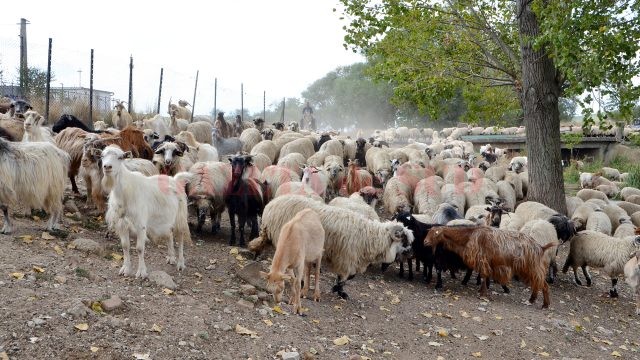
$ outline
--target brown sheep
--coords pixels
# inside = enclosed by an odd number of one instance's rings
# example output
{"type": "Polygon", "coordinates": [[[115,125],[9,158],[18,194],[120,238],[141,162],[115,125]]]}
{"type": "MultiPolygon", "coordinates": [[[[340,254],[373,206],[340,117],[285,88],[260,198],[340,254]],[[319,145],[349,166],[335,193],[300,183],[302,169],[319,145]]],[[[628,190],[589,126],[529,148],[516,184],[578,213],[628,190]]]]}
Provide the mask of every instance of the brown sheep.
{"type": "Polygon", "coordinates": [[[515,231],[502,230],[484,226],[445,226],[432,228],[424,241],[425,246],[431,246],[435,249],[440,245],[462,257],[465,264],[470,268],[477,271],[484,280],[481,287],[480,293],[483,297],[487,295],[488,280],[492,278],[502,285],[506,285],[514,275],[531,287],[532,291],[529,302],[534,303],[541,288],[543,295],[543,308],[548,308],[550,303],[548,286],[545,280],[546,270],[549,264],[544,256],[546,250],[559,244],[553,241],[541,247],[531,236],[515,231]]]}

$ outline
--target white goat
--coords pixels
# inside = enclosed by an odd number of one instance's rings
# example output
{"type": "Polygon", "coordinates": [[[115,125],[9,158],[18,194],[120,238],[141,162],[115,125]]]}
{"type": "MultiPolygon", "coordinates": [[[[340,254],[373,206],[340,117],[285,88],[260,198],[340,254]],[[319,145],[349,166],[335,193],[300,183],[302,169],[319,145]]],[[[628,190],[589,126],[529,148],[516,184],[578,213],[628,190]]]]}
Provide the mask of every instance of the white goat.
{"type": "Polygon", "coordinates": [[[130,234],[134,234],[137,240],[136,248],[139,257],[138,268],[136,278],[144,278],[148,277],[144,256],[147,234],[152,238],[167,238],[168,255],[167,259],[169,263],[177,265],[178,270],[186,269],[183,250],[184,240],[191,241],[187,219],[188,215],[186,195],[183,188],[184,184],[179,184],[174,178],[164,175],[159,175],[147,177],[137,172],[130,172],[123,164],[124,159],[131,156],[130,152],[124,152],[116,146],[111,145],[102,150],[103,187],[111,189],[108,204],[108,208],[105,218],[110,228],[114,230],[120,237],[124,255],[124,263],[119,272],[120,275],[129,276],[133,274],[131,267],[130,250],[130,234]],[[176,263],[174,244],[174,235],[178,241],[178,259],[176,263]]]}

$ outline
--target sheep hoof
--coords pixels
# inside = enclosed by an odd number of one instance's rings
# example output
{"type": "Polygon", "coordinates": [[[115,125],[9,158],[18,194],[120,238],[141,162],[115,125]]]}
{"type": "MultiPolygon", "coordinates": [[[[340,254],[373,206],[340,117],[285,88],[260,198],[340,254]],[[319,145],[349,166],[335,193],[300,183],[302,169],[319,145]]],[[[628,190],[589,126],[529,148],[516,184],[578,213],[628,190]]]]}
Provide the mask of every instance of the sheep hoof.
{"type": "Polygon", "coordinates": [[[166,259],[167,263],[173,265],[177,262],[176,261],[175,257],[169,256],[167,256],[166,259]]]}
{"type": "Polygon", "coordinates": [[[176,266],[178,271],[181,271],[186,269],[186,266],[183,260],[182,262],[178,262],[178,264],[176,266]]]}
{"type": "Polygon", "coordinates": [[[343,291],[339,291],[338,294],[341,298],[347,300],[349,297],[347,293],[343,291]]]}
{"type": "MultiPolygon", "coordinates": [[[[314,301],[316,302],[320,302],[320,296],[321,295],[317,294],[315,295],[314,296],[314,301]]],[[[640,310],[640,309],[638,310],[639,312],[640,310]]]]}
{"type": "Polygon", "coordinates": [[[577,285],[582,286],[582,282],[581,281],[576,279],[575,281],[577,285]]]}
{"type": "Polygon", "coordinates": [[[147,275],[146,269],[139,269],[136,274],[135,277],[140,279],[144,279],[148,278],[148,273],[147,275]]]}
{"type": "Polygon", "coordinates": [[[640,315],[640,307],[639,307],[637,308],[636,309],[636,315],[640,315]]]}
{"type": "Polygon", "coordinates": [[[506,294],[509,294],[510,293],[510,289],[505,285],[502,285],[503,292],[506,294]]]}
{"type": "Polygon", "coordinates": [[[130,267],[131,266],[125,265],[123,265],[120,270],[118,274],[126,277],[130,277],[132,274],[130,267]]]}

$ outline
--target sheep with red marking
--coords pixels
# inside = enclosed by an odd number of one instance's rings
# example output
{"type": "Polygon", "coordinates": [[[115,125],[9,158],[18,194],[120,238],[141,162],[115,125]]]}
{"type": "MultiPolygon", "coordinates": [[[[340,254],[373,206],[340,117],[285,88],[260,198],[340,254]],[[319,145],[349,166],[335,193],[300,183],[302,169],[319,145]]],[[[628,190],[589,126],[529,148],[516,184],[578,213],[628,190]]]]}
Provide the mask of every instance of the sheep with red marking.
{"type": "Polygon", "coordinates": [[[269,273],[260,272],[260,276],[267,280],[267,289],[271,291],[276,302],[280,303],[284,287],[284,280],[291,280],[292,292],[290,302],[294,308],[294,313],[301,314],[300,296],[306,297],[310,286],[310,269],[315,264],[315,278],[314,301],[320,301],[320,289],[319,284],[321,263],[325,239],[325,233],[317,213],[310,209],[304,209],[298,213],[282,227],[269,273]],[[300,290],[303,276],[305,277],[304,289],[300,290]]]}
{"type": "Polygon", "coordinates": [[[480,292],[485,297],[487,293],[488,280],[492,278],[502,285],[506,285],[514,275],[531,287],[532,291],[529,302],[534,303],[540,289],[543,294],[543,308],[547,308],[550,304],[549,295],[549,289],[545,279],[548,264],[543,252],[558,244],[553,241],[541,247],[531,236],[514,231],[502,230],[484,226],[463,226],[451,227],[432,227],[424,241],[425,246],[431,246],[435,248],[440,245],[462,257],[466,265],[470,268],[477,271],[484,280],[480,292]]]}
{"type": "Polygon", "coordinates": [[[640,256],[640,252],[636,252],[626,264],[625,263],[624,270],[625,280],[630,287],[633,291],[635,295],[636,305],[636,314],[640,316],[640,256]]]}

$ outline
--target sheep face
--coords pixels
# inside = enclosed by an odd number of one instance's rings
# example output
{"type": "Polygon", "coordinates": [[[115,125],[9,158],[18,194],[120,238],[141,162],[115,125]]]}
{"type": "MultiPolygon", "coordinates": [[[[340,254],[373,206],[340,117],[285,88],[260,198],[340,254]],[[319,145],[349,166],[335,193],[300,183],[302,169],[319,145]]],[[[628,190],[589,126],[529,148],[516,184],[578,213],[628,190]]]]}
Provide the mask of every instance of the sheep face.
{"type": "Polygon", "coordinates": [[[25,120],[23,124],[24,130],[27,132],[31,132],[33,126],[34,127],[41,126],[42,122],[43,122],[44,118],[36,112],[32,111],[27,111],[25,114],[25,120]]]}
{"type": "Polygon", "coordinates": [[[272,293],[275,302],[280,303],[282,299],[282,295],[284,290],[285,285],[285,281],[289,281],[292,279],[290,275],[273,272],[267,273],[260,271],[259,273],[262,278],[266,280],[266,287],[268,291],[272,293]]]}
{"type": "Polygon", "coordinates": [[[329,174],[330,175],[330,179],[335,180],[338,178],[339,174],[344,172],[344,167],[340,165],[328,165],[326,168],[326,170],[329,174]]]}
{"type": "Polygon", "coordinates": [[[299,124],[297,122],[293,121],[289,124],[288,128],[290,131],[297,132],[299,131],[299,124]]]}
{"type": "Polygon", "coordinates": [[[27,101],[23,100],[16,100],[11,103],[10,107],[9,112],[12,117],[24,119],[24,115],[27,111],[32,109],[32,106],[27,101]]]}
{"type": "Polygon", "coordinates": [[[411,256],[410,252],[412,251],[411,245],[414,239],[413,233],[400,224],[394,224],[389,230],[389,237],[390,245],[388,249],[381,260],[382,264],[389,264],[394,262],[407,256],[411,256]]]}
{"type": "Polygon", "coordinates": [[[281,122],[274,122],[273,125],[275,129],[280,131],[284,131],[285,127],[285,124],[281,122]]]}
{"type": "Polygon", "coordinates": [[[272,140],[274,135],[274,131],[271,129],[263,129],[261,133],[262,135],[264,140],[272,140]]]}
{"type": "Polygon", "coordinates": [[[253,120],[253,122],[257,130],[262,131],[264,127],[264,120],[261,118],[257,118],[253,120]]]}
{"type": "Polygon", "coordinates": [[[132,158],[132,155],[130,151],[124,152],[116,146],[110,145],[104,149],[101,153],[102,167],[104,175],[108,177],[117,177],[121,170],[123,165],[123,160],[127,158],[132,158]]]}
{"type": "Polygon", "coordinates": [[[171,167],[178,159],[178,157],[183,156],[184,152],[189,150],[185,143],[177,142],[168,142],[161,145],[156,151],[153,159],[153,163],[157,166],[171,167]]]}

